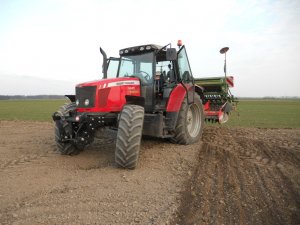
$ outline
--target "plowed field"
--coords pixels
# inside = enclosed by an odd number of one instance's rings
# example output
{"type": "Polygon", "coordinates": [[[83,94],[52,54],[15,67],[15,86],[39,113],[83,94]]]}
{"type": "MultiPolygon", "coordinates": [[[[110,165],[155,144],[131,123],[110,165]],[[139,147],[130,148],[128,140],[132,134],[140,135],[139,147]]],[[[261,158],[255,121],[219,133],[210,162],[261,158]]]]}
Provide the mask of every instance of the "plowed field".
{"type": "Polygon", "coordinates": [[[52,123],[42,122],[10,122],[0,121],[0,224],[142,224],[229,224],[300,224],[300,129],[267,129],[245,128],[205,127],[202,140],[193,145],[185,146],[172,144],[165,140],[146,137],[143,138],[138,167],[134,170],[122,170],[115,167],[114,158],[115,132],[107,131],[83,152],[75,157],[63,156],[56,152],[52,123]]]}

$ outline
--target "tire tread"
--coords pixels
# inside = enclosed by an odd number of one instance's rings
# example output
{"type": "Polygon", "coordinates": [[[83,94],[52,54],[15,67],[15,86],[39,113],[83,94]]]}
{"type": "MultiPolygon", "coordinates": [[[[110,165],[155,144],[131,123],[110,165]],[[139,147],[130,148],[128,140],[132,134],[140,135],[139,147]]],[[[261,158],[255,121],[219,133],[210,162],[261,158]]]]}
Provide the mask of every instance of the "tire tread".
{"type": "MultiPolygon", "coordinates": [[[[55,125],[55,139],[58,152],[59,152],[63,155],[76,155],[78,154],[83,150],[78,148],[75,145],[69,142],[62,142],[60,136],[61,138],[61,134],[57,122],[55,125]]],[[[60,107],[57,112],[61,117],[69,116],[70,112],[75,110],[76,106],[76,104],[74,103],[66,103],[60,107]]],[[[70,124],[68,123],[63,123],[60,121],[58,122],[61,124],[58,124],[64,128],[62,129],[67,129],[70,124]]]]}
{"type": "Polygon", "coordinates": [[[115,155],[115,161],[118,166],[123,168],[132,169],[136,167],[138,159],[142,134],[144,118],[144,108],[140,106],[136,105],[131,105],[129,104],[124,106],[119,121],[119,126],[118,130],[116,146],[115,155]]]}

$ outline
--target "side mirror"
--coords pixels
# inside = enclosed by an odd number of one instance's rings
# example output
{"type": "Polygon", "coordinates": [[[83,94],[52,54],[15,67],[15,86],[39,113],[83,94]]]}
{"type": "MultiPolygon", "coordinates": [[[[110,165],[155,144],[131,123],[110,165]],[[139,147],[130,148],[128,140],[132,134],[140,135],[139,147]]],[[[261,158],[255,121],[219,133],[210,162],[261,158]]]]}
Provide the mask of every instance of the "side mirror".
{"type": "Polygon", "coordinates": [[[177,60],[177,53],[176,48],[168,48],[166,52],[166,57],[167,61],[172,61],[177,60]]]}

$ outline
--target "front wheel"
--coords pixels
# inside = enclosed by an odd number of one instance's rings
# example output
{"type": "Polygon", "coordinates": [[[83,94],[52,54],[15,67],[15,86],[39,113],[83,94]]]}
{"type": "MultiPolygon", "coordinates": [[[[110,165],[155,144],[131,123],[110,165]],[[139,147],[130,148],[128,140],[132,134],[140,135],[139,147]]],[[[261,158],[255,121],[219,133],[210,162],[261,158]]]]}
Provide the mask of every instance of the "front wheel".
{"type": "MultiPolygon", "coordinates": [[[[76,155],[80,153],[83,149],[82,147],[78,146],[71,142],[67,140],[64,140],[70,138],[72,130],[71,124],[65,121],[61,120],[57,120],[55,124],[55,139],[58,151],[63,155],[76,155]]],[[[74,103],[69,103],[71,104],[66,104],[60,107],[57,113],[63,118],[70,115],[70,112],[73,112],[76,108],[76,104],[74,103]]]]}
{"type": "Polygon", "coordinates": [[[142,134],[144,118],[144,108],[140,106],[128,104],[124,106],[120,116],[117,137],[115,155],[115,161],[118,166],[123,168],[132,169],[136,167],[138,159],[142,134]]]}
{"type": "Polygon", "coordinates": [[[195,94],[194,103],[193,103],[189,105],[186,97],[182,103],[179,113],[177,121],[175,130],[175,134],[171,141],[176,143],[183,144],[188,145],[186,144],[191,144],[197,142],[200,138],[202,134],[204,121],[204,117],[203,108],[199,95],[195,94]]]}

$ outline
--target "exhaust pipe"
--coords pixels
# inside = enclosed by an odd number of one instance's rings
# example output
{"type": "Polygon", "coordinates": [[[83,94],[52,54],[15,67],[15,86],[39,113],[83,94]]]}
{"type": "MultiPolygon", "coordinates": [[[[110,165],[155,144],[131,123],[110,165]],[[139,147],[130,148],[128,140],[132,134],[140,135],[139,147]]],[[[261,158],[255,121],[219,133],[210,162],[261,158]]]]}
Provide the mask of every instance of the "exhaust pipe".
{"type": "Polygon", "coordinates": [[[100,52],[103,56],[102,73],[103,71],[103,79],[106,79],[107,77],[107,71],[108,67],[107,56],[104,50],[100,47],[100,52]]]}

